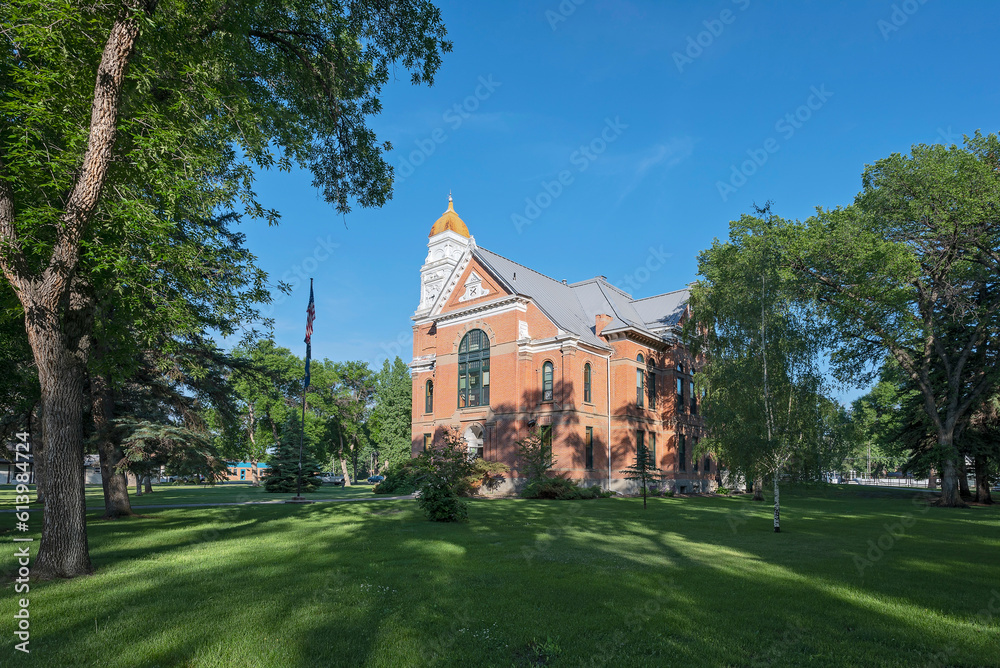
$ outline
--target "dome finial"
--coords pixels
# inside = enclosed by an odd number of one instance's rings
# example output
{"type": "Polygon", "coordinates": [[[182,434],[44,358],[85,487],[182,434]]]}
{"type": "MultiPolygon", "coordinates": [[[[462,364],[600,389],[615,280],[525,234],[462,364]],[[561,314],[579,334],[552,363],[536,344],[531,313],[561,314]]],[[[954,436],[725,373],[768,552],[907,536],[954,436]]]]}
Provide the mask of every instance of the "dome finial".
{"type": "Polygon", "coordinates": [[[454,232],[463,237],[469,238],[470,234],[467,227],[455,211],[453,203],[453,197],[451,191],[449,191],[448,204],[448,208],[440,218],[435,223],[429,236],[434,236],[442,232],[449,230],[454,232]]]}

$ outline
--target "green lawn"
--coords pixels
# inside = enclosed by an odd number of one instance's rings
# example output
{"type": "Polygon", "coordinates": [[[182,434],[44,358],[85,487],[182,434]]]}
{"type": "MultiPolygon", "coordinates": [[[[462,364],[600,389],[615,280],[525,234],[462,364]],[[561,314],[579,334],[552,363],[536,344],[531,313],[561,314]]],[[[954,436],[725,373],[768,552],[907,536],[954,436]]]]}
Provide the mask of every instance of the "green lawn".
{"type": "MultiPolygon", "coordinates": [[[[189,666],[581,666],[1000,666],[1000,508],[938,509],[911,502],[912,492],[815,487],[784,490],[783,534],[772,533],[769,507],[740,498],[653,499],[647,511],[636,498],[572,502],[509,500],[471,502],[469,523],[453,525],[426,522],[413,501],[147,510],[145,519],[90,522],[90,543],[96,576],[31,585],[31,660],[13,659],[12,636],[6,631],[0,665],[189,666]]],[[[15,598],[6,582],[0,618],[12,619],[15,598]]],[[[6,541],[0,566],[11,569],[11,543],[6,541]]]]}
{"type": "MultiPolygon", "coordinates": [[[[271,501],[292,498],[296,494],[267,493],[262,486],[254,488],[248,484],[218,484],[213,486],[205,485],[153,485],[154,492],[140,497],[134,494],[134,487],[130,489],[130,500],[133,507],[156,505],[195,503],[227,503],[253,501],[271,501]]],[[[305,494],[306,498],[315,499],[372,497],[372,485],[361,483],[347,488],[331,485],[323,485],[316,491],[305,494]]],[[[87,507],[104,507],[102,486],[91,486],[86,487],[87,507]]],[[[13,485],[0,485],[0,509],[9,509],[14,502],[16,493],[13,485]]],[[[34,485],[31,485],[31,498],[34,498],[34,485]]]]}

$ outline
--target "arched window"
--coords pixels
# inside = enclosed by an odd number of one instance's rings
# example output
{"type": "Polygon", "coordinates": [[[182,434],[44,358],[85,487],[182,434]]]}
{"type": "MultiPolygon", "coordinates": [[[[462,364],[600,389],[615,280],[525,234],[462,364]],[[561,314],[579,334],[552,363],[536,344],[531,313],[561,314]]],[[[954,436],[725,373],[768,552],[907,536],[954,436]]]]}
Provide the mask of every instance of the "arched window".
{"type": "Polygon", "coordinates": [[[475,329],[468,332],[463,338],[459,346],[458,403],[459,408],[489,405],[489,340],[486,334],[481,330],[475,329]]]}
{"type": "Polygon", "coordinates": [[[642,408],[644,404],[644,383],[645,371],[642,367],[644,360],[643,356],[640,352],[636,358],[639,365],[636,371],[636,403],[637,407],[642,408]]]}
{"type": "Polygon", "coordinates": [[[433,380],[427,380],[425,386],[425,413],[433,413],[433,380]]]}
{"type": "Polygon", "coordinates": [[[592,401],[591,381],[592,375],[591,365],[587,363],[584,368],[584,402],[591,403],[592,401]]]}
{"type": "Polygon", "coordinates": [[[543,364],[542,375],[542,401],[553,401],[553,364],[547,361],[543,364]]]}

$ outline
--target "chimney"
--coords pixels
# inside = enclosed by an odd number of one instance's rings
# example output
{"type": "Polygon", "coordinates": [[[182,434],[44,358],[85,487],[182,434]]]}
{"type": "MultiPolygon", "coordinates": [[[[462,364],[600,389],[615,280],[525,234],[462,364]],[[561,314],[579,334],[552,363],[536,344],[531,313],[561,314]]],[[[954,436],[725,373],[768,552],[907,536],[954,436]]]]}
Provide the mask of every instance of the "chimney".
{"type": "Polygon", "coordinates": [[[603,329],[611,322],[613,318],[609,315],[605,314],[599,314],[596,316],[595,331],[596,336],[600,336],[603,329]]]}

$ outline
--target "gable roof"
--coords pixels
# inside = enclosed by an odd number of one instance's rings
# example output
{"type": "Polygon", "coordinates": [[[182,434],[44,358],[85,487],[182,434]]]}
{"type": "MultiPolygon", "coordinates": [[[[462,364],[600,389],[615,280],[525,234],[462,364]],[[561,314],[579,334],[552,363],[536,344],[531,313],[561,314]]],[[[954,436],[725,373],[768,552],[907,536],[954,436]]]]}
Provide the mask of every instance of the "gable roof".
{"type": "Polygon", "coordinates": [[[472,253],[511,293],[529,297],[559,328],[579,336],[581,340],[595,346],[608,349],[607,343],[595,334],[596,315],[601,314],[612,315],[612,320],[602,331],[611,332],[631,329],[662,340],[670,338],[670,329],[678,326],[689,296],[689,290],[683,289],[639,300],[635,300],[627,293],[609,283],[605,277],[598,277],[572,284],[563,283],[486,249],[477,246],[472,253]]]}

